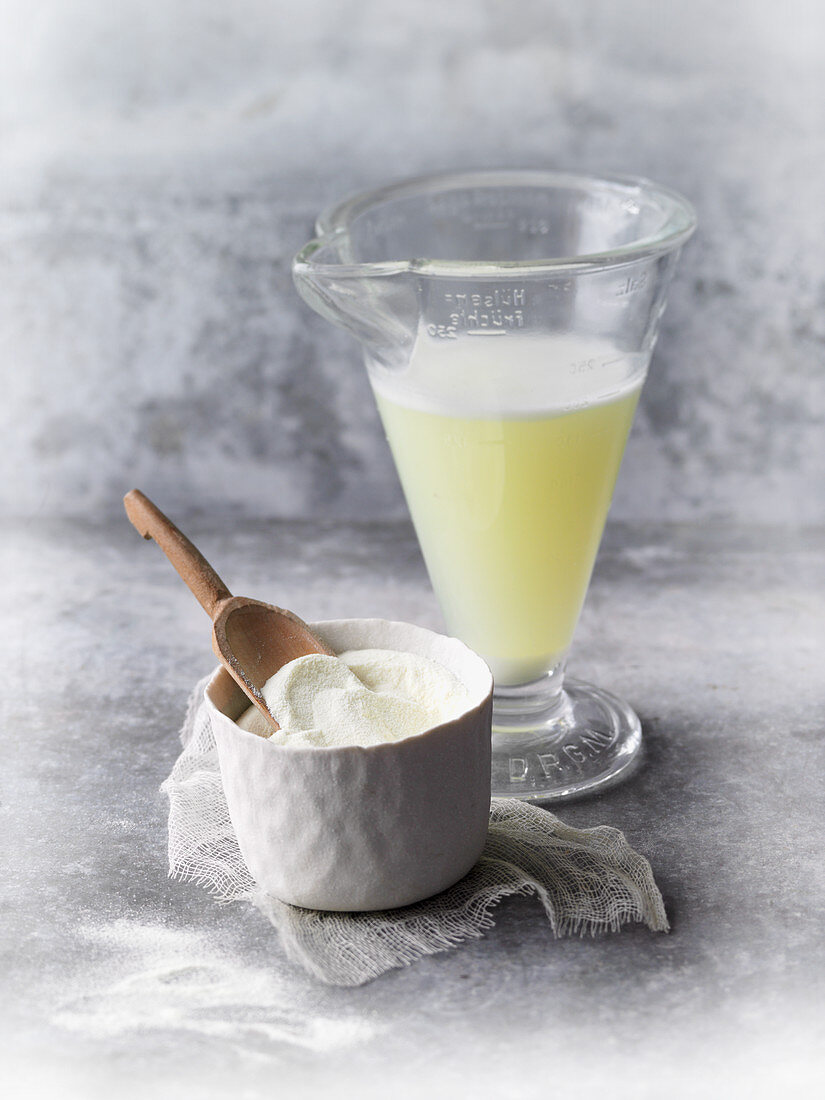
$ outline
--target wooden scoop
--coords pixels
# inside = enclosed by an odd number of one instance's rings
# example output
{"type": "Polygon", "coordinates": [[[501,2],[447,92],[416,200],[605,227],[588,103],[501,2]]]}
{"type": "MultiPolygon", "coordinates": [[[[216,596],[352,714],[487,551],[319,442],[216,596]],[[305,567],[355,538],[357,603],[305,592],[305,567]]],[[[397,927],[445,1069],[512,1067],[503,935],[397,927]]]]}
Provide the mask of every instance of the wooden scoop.
{"type": "Polygon", "coordinates": [[[216,656],[275,731],[281,728],[265,704],[262,691],[265,682],[282,666],[295,658],[312,653],[334,655],[330,649],[314,635],[306,623],[291,612],[253,599],[232,596],[227,587],[199,551],[165,515],[140,491],[135,489],[125,495],[124,504],[129,519],[144,538],[155,540],[213,621],[212,645],[216,656]]]}

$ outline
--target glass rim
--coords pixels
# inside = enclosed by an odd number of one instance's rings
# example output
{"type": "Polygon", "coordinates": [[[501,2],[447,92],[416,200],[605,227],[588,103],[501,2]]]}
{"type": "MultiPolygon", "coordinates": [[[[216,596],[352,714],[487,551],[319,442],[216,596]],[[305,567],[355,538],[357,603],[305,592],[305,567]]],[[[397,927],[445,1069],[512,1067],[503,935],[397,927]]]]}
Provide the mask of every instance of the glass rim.
{"type": "Polygon", "coordinates": [[[512,273],[541,275],[554,272],[595,270],[622,266],[678,249],[691,236],[697,226],[697,216],[691,203],[677,191],[641,176],[610,174],[590,174],[547,169],[492,169],[434,173],[407,178],[378,188],[358,192],[326,208],[316,220],[315,235],[294,257],[293,269],[306,268],[339,276],[393,275],[404,272],[462,278],[512,273]],[[344,263],[323,263],[313,259],[316,253],[347,234],[354,219],[371,208],[396,199],[431,193],[446,193],[472,187],[489,189],[540,188],[555,190],[572,186],[582,189],[603,187],[625,190],[627,200],[645,195],[659,199],[667,215],[659,231],[610,250],[565,256],[509,261],[449,260],[421,257],[393,260],[344,263]]]}

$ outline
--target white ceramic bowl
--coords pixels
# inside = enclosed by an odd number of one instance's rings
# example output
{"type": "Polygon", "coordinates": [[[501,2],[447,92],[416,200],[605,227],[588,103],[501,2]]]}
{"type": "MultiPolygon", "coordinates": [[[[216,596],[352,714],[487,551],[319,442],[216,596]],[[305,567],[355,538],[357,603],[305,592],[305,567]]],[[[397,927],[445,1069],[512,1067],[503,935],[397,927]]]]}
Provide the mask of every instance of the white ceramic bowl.
{"type": "Polygon", "coordinates": [[[234,721],[247,706],[246,698],[225,670],[218,669],[207,687],[206,694],[229,811],[243,857],[258,885],[277,899],[307,908],[342,911],[388,909],[411,904],[444,890],[465,875],[479,858],[486,840],[490,802],[492,676],[484,661],[461,642],[407,623],[368,619],[318,622],[311,626],[335,650],[379,648],[418,653],[436,660],[459,677],[470,692],[469,708],[462,716],[405,740],[366,747],[353,746],[330,748],[281,746],[239,728],[234,721]]]}

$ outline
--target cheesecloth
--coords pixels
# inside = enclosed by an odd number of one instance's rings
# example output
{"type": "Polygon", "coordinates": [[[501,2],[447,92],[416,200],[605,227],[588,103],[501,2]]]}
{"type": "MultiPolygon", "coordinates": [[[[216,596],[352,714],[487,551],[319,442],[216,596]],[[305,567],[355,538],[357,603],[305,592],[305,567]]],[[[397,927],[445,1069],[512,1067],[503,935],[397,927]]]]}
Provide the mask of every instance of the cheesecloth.
{"type": "Polygon", "coordinates": [[[162,788],[170,802],[168,829],[170,878],[197,882],[219,901],[249,900],[276,928],[286,956],[324,983],[341,986],[358,986],[390,970],[481,937],[494,923],[490,912],[500,899],[511,894],[535,894],[543,906],[554,936],[616,931],[629,922],[644,922],[652,931],[667,931],[669,927],[660,893],[647,860],[631,848],[619,830],[606,826],[583,830],[568,827],[550,812],[515,799],[493,800],[487,843],[480,859],[468,875],[440,895],[401,909],[362,913],[336,913],[301,909],[279,901],[259,888],[244,863],[232,827],[222,785],[216,746],[203,696],[208,676],[193,689],[181,735],[182,751],[162,788]]]}

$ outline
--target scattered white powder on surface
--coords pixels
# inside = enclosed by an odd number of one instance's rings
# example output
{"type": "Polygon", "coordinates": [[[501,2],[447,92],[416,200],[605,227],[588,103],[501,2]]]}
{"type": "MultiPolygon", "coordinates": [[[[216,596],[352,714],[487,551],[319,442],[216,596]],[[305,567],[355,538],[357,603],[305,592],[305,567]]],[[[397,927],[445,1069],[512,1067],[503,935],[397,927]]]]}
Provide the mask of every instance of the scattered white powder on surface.
{"type": "Polygon", "coordinates": [[[120,918],[108,924],[83,926],[76,931],[81,940],[94,945],[107,960],[106,977],[95,982],[89,977],[83,988],[73,992],[63,989],[50,1022],[64,1030],[86,1038],[109,1042],[120,1037],[152,1030],[174,1038],[186,1033],[260,1060],[268,1055],[277,1059],[279,1048],[292,1047],[322,1054],[340,1052],[373,1040],[383,1029],[355,1011],[333,1015],[318,1008],[317,999],[308,994],[303,976],[284,971],[276,954],[267,966],[260,967],[213,946],[206,932],[120,918]]]}
{"type": "MultiPolygon", "coordinates": [[[[377,649],[347,650],[337,658],[313,653],[289,662],[264,684],[263,696],[282,729],[271,735],[270,740],[281,745],[328,747],[351,745],[368,746],[414,736],[461,715],[467,708],[470,696],[464,684],[450,670],[427,657],[404,652],[377,649]]],[[[269,738],[269,728],[255,706],[248,708],[236,722],[242,728],[269,738]]]]}

